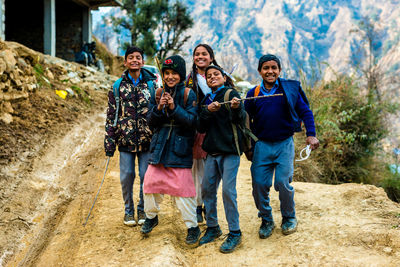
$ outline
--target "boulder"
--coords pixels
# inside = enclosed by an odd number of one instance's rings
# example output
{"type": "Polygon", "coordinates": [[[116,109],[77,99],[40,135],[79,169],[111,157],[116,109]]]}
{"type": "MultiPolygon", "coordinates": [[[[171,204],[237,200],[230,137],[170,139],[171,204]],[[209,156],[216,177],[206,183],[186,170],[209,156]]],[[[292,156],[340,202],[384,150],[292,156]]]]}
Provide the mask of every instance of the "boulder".
{"type": "Polygon", "coordinates": [[[5,50],[1,51],[0,52],[0,61],[4,61],[6,65],[6,67],[5,71],[8,72],[12,72],[16,66],[17,62],[15,58],[15,56],[12,50],[8,49],[5,50]]]}

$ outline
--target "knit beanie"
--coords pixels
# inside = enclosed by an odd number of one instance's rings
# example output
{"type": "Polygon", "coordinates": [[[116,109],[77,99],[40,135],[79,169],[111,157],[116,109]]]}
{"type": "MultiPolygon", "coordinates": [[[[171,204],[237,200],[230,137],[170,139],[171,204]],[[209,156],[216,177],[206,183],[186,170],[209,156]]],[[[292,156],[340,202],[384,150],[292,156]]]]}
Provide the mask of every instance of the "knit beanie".
{"type": "Polygon", "coordinates": [[[174,55],[169,57],[163,62],[162,67],[163,74],[166,69],[170,69],[178,73],[180,77],[180,82],[181,82],[185,81],[186,77],[186,65],[185,61],[181,56],[177,55],[174,55]]]}
{"type": "Polygon", "coordinates": [[[266,54],[268,55],[264,55],[259,59],[258,70],[259,71],[260,71],[264,62],[271,61],[275,61],[277,64],[279,68],[280,71],[281,69],[281,64],[279,58],[274,55],[270,54],[266,54]]]}

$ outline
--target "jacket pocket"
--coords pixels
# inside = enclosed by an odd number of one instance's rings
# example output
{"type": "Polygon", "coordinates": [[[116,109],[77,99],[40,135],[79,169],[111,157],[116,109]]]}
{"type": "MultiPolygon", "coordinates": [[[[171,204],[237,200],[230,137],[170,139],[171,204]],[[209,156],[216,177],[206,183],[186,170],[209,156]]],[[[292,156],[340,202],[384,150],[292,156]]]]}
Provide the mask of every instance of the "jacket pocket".
{"type": "Polygon", "coordinates": [[[183,156],[187,156],[191,154],[192,147],[193,143],[193,138],[182,136],[176,135],[175,138],[173,150],[175,154],[181,157],[183,156]]]}

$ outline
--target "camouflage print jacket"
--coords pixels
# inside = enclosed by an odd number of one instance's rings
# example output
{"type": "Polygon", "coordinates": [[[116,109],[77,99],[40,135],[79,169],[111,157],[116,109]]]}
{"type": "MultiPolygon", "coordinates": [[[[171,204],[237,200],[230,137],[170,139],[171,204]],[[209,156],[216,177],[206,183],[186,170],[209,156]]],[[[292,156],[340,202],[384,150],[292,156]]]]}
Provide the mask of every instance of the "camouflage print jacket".
{"type": "Polygon", "coordinates": [[[148,110],[148,105],[151,95],[154,94],[154,89],[148,88],[147,81],[156,79],[155,75],[144,69],[141,69],[142,78],[138,85],[134,86],[131,80],[129,79],[127,70],[123,73],[120,88],[120,103],[118,119],[115,128],[113,125],[115,117],[116,107],[116,103],[112,87],[108,94],[108,105],[106,122],[105,127],[106,132],[104,141],[105,151],[107,156],[113,156],[117,145],[119,150],[119,151],[130,152],[138,152],[147,151],[150,145],[152,134],[147,122],[146,118],[148,110]]]}

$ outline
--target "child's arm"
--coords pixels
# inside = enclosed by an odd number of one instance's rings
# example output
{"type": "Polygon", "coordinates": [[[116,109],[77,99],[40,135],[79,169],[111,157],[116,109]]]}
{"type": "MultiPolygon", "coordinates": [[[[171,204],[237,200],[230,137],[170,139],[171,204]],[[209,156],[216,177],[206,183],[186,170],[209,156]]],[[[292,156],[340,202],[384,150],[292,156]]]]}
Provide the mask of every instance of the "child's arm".
{"type": "Polygon", "coordinates": [[[106,118],[105,129],[106,132],[104,142],[105,152],[107,156],[113,156],[116,149],[116,137],[115,133],[117,128],[113,126],[115,118],[116,108],[116,103],[115,98],[113,92],[113,88],[111,88],[111,89],[108,93],[108,106],[106,118]]]}
{"type": "MultiPolygon", "coordinates": [[[[207,106],[205,107],[204,107],[201,105],[199,107],[201,110],[198,116],[198,117],[196,125],[197,131],[200,133],[205,133],[209,128],[212,122],[214,116],[212,112],[209,111],[207,106]]],[[[203,103],[200,103],[203,104],[204,102],[203,100],[203,103]]]]}

